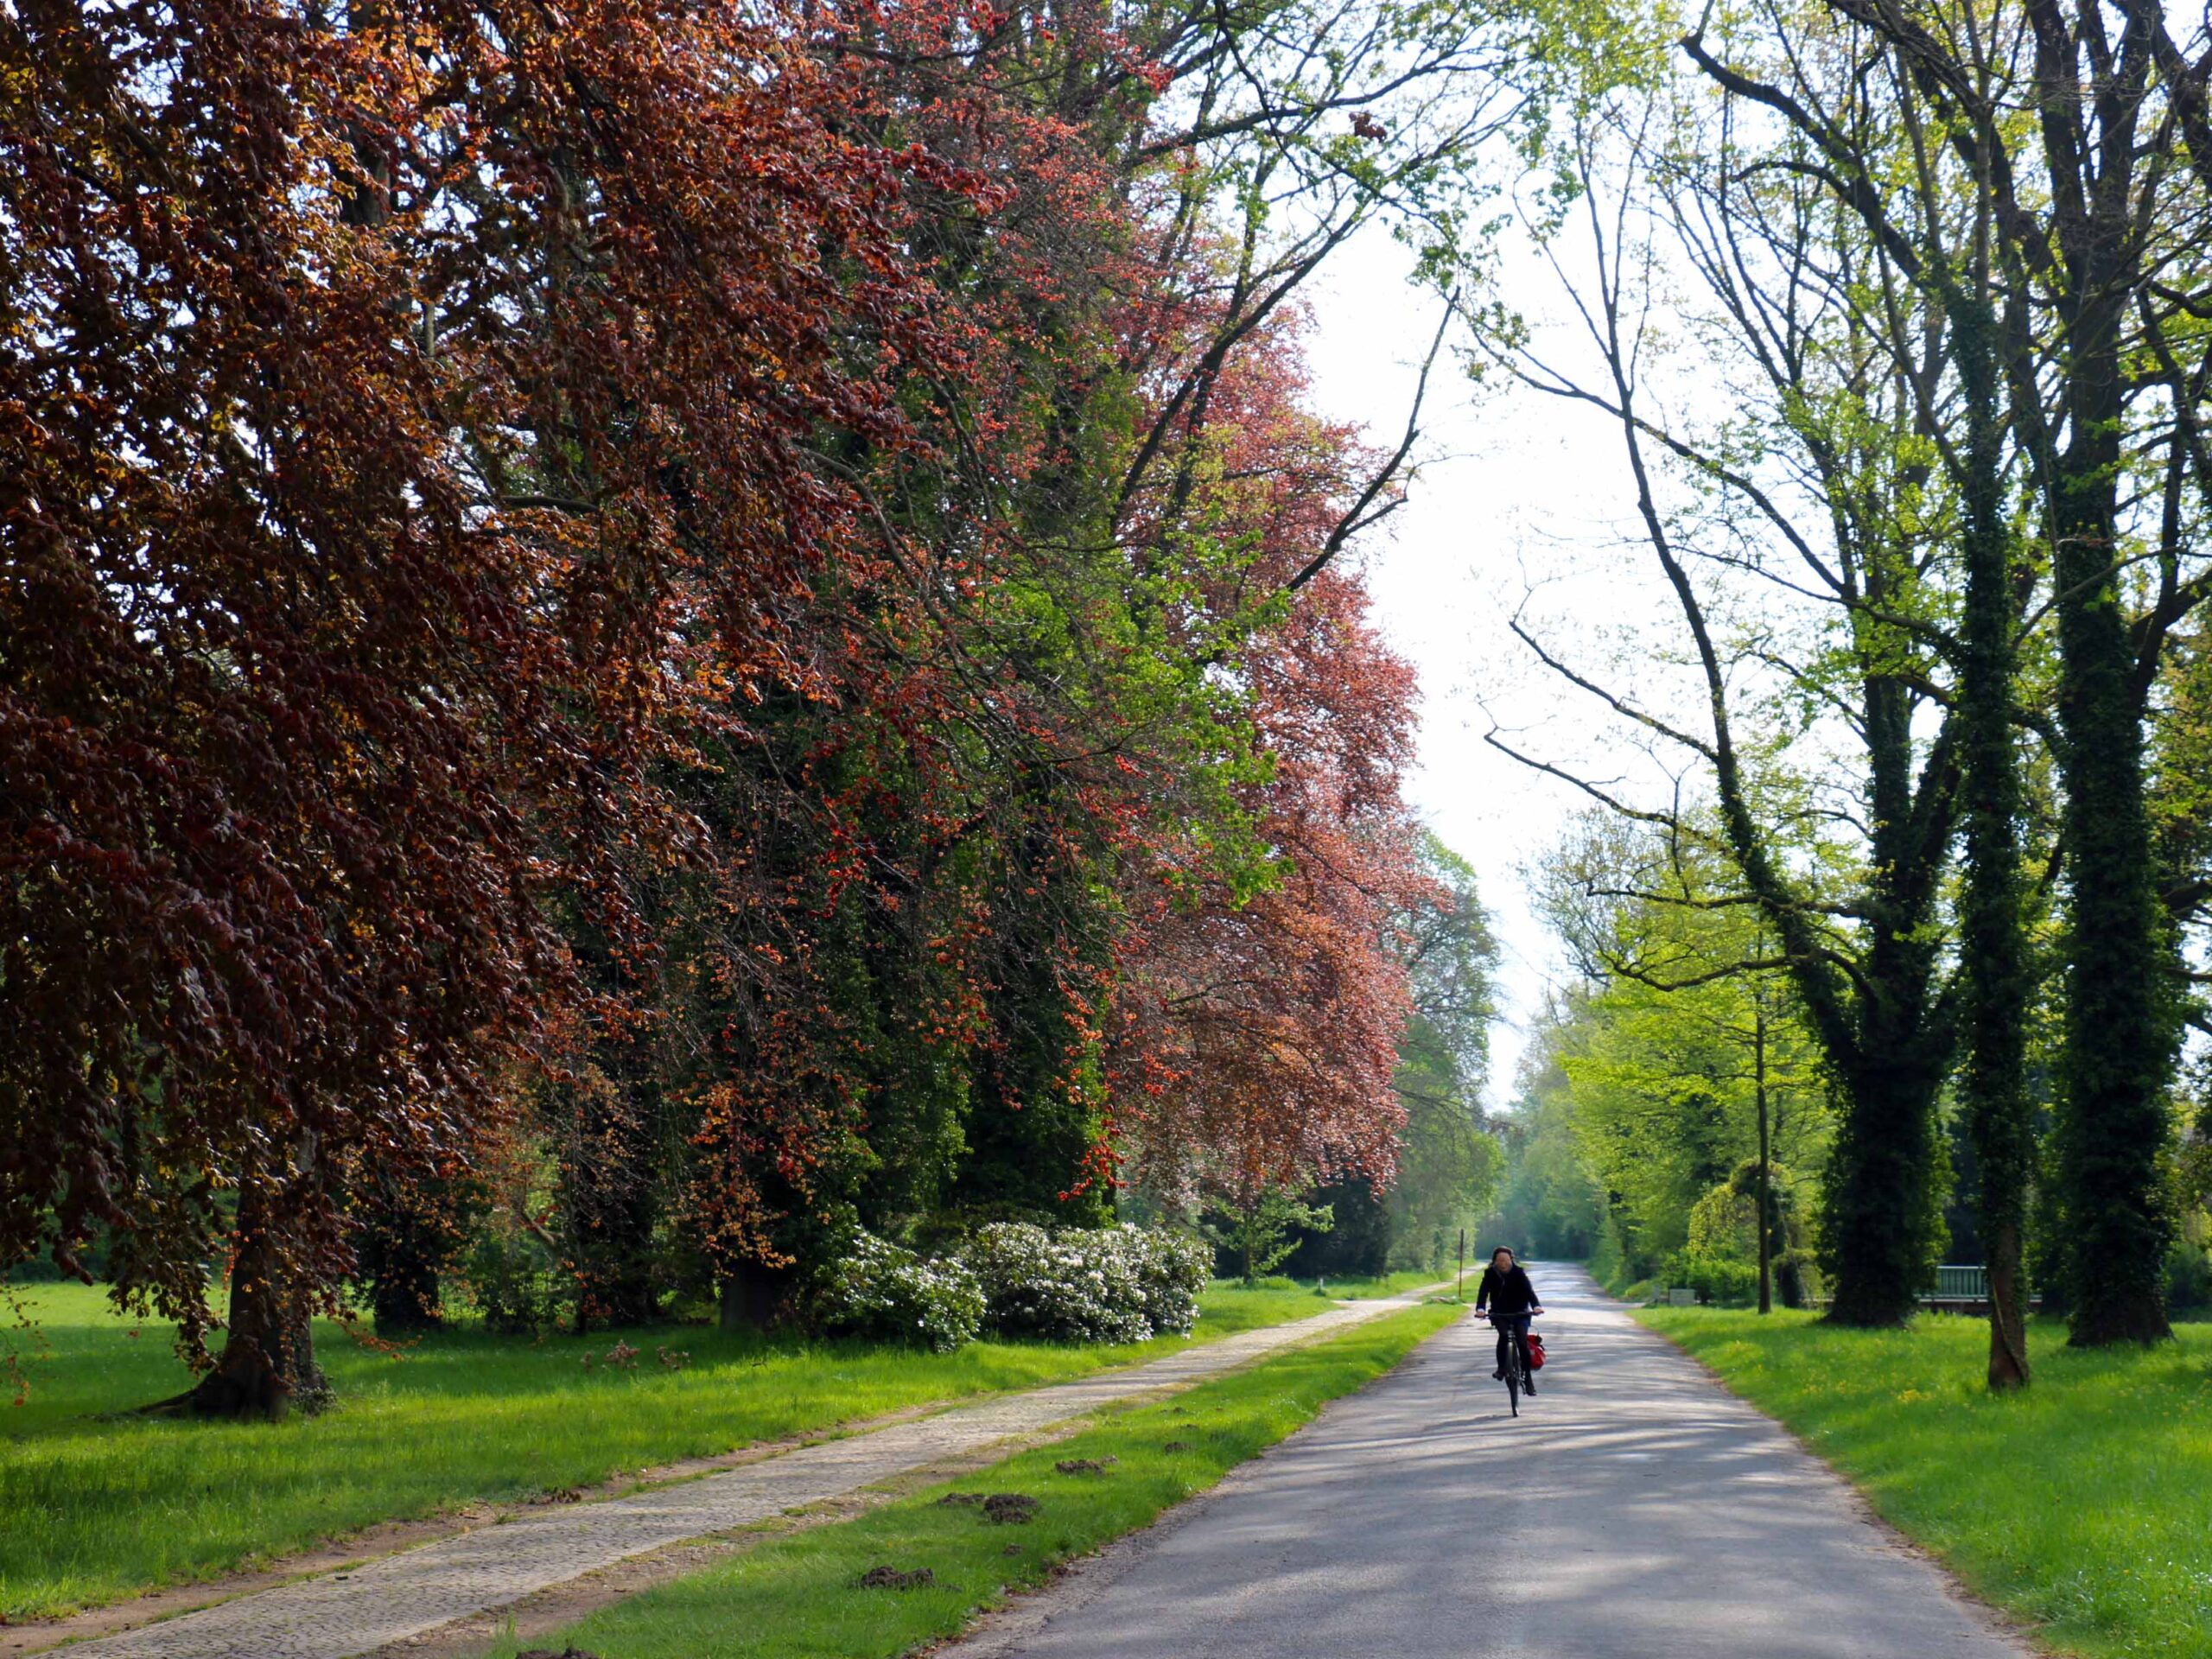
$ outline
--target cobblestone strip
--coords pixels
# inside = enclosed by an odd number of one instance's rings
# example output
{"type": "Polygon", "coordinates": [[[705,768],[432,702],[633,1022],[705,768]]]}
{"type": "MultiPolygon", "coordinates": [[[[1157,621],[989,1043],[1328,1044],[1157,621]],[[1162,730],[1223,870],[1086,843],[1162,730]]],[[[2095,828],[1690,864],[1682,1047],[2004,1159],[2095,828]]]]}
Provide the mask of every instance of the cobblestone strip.
{"type": "Polygon", "coordinates": [[[69,1659],[344,1659],[508,1604],[539,1590],[683,1541],[733,1530],[790,1510],[841,1496],[947,1457],[961,1455],[1147,1392],[1187,1383],[1407,1305],[1406,1298],[1342,1305],[1310,1319],[1237,1334],[1126,1370],[957,1407],[923,1419],[794,1450],[757,1464],[582,1507],[541,1511],[435,1541],[340,1572],[281,1586],[127,1632],[68,1646],[69,1659]]]}

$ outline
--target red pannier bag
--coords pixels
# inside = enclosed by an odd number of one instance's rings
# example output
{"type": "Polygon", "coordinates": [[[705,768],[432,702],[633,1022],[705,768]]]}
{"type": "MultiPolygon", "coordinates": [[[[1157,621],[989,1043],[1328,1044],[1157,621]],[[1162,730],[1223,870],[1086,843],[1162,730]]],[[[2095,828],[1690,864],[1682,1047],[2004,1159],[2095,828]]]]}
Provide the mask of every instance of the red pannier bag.
{"type": "Polygon", "coordinates": [[[1546,1362],[1546,1357],[1541,1337],[1532,1332],[1526,1336],[1529,1364],[1532,1370],[1542,1369],[1546,1362]]]}

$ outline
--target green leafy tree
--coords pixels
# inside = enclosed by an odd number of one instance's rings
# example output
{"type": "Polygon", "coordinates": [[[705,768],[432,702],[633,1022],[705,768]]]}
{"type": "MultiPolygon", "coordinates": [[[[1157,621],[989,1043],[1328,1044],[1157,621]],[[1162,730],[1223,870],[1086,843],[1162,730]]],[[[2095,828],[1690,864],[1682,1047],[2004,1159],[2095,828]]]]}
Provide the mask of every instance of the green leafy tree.
{"type": "Polygon", "coordinates": [[[1209,1218],[1204,1224],[1205,1236],[1234,1261],[1243,1284],[1250,1286],[1283,1263],[1300,1247],[1300,1235],[1327,1233],[1335,1221],[1330,1205],[1308,1203],[1281,1186],[1269,1184],[1227,1199],[1218,1218],[1209,1218]]]}
{"type": "Polygon", "coordinates": [[[1503,1158],[1485,1122],[1480,1096],[1487,1080],[1491,1027],[1496,1016],[1494,977],[1498,949],[1470,865],[1432,835],[1424,836],[1421,860],[1440,897],[1402,920],[1404,953],[1413,997],[1413,1014],[1400,1045],[1395,1087],[1406,1109],[1396,1179],[1387,1195],[1393,1264],[1437,1270],[1447,1262],[1459,1230],[1474,1224],[1491,1205],[1503,1158]]]}
{"type": "MultiPolygon", "coordinates": [[[[2047,565],[2065,882],[2065,988],[2056,1147],[2075,1342],[2150,1341],[2167,1334],[2159,1279],[2172,1229],[2167,1176],[2173,1046],[2170,901],[2163,906],[2148,791],[2145,704],[2170,634],[2204,598],[2212,576],[2193,556],[2212,466],[2201,422],[2209,346],[2202,327],[2204,227],[2212,208],[2212,130],[2202,115],[2212,58],[2183,52],[2158,9],[2110,0],[1982,7],[1948,0],[1897,5],[1833,0],[1826,29],[1854,60],[1847,103],[1824,102],[1804,66],[1840,54],[1804,51],[1799,27],[1776,31],[1747,55],[1691,37],[1685,48],[1712,81],[1788,126],[1819,160],[1814,173],[1833,202],[1891,251],[1897,280],[1956,330],[1966,399],[1967,566],[1999,582],[1994,454],[2000,430],[2015,452],[2033,537],[2047,565]],[[1898,219],[1948,170],[1971,209],[1947,259],[1898,219]],[[1868,147],[1857,126],[1870,110],[1876,127],[1903,131],[1910,147],[1868,147]]],[[[1995,1245],[2009,1273],[2024,1170],[2018,1058],[2004,1039],[2018,973],[1983,950],[2007,950],[2015,905],[1998,817],[2005,807],[1992,687],[1970,721],[1984,782],[1968,869],[1970,1047],[1967,1083],[1993,1183],[1995,1245]]],[[[1978,681],[2004,671],[1994,623],[1969,641],[1978,681]]],[[[2007,1309],[1993,1329],[1992,1382],[2015,1371],[2007,1309]]]]}
{"type": "Polygon", "coordinates": [[[1608,1192],[1586,1161],[1575,1132],[1574,1100],[1565,1063],[1587,988],[1572,988],[1548,1004],[1535,1021],[1511,1109],[1495,1119],[1493,1129],[1503,1147],[1503,1166],[1494,1211],[1484,1218],[1473,1255],[1479,1261],[1501,1243],[1528,1256],[1588,1261],[1600,1281],[1618,1288],[1628,1281],[1608,1192]]]}
{"type": "Polygon", "coordinates": [[[1559,1047],[1576,1141],[1594,1177],[1605,1188],[1627,1265],[1641,1278],[1679,1253],[1732,1255],[1770,1307],[1778,1265],[1787,1302],[1802,1300],[1801,1233],[1789,1223],[1802,1209],[1791,1170],[1815,1176],[1827,1168],[1834,1133],[1818,1046],[1793,998],[1789,979],[1774,963],[1758,907],[1732,901],[1719,855],[1674,848],[1655,833],[1623,828],[1602,815],[1587,817],[1543,866],[1540,888],[1545,910],[1588,978],[1559,1047]],[[1719,1217],[1735,1217],[1740,1200],[1751,1207],[1741,1231],[1695,1223],[1705,1206],[1719,1217]]]}

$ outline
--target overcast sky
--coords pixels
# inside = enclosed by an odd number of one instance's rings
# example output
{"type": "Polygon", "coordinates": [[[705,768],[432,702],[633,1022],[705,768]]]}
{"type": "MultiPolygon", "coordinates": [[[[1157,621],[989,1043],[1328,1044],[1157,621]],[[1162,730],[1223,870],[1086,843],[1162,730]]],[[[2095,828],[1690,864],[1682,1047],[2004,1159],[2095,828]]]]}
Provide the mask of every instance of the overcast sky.
{"type": "MultiPolygon", "coordinates": [[[[1422,426],[1440,458],[1425,466],[1408,502],[1365,556],[1377,619],[1395,646],[1418,667],[1423,688],[1419,766],[1410,792],[1442,839],[1474,863],[1503,945],[1501,1025],[1493,1035],[1492,1103],[1509,1100],[1529,1019],[1562,965],[1548,931],[1529,911],[1521,868],[1556,837],[1584,799],[1567,785],[1528,770],[1482,741],[1492,723],[1524,731],[1536,750],[1590,723],[1590,710],[1530,658],[1506,624],[1536,584],[1535,607],[1554,621],[1569,617],[1592,629],[1649,613],[1631,578],[1639,566],[1619,537],[1624,509],[1618,436],[1605,423],[1550,398],[1476,389],[1439,370],[1422,426]]],[[[1416,370],[1433,332],[1437,311],[1404,283],[1402,252],[1379,234],[1347,248],[1318,286],[1309,351],[1316,407],[1330,418],[1359,421],[1390,448],[1402,433],[1416,370]]],[[[1513,296],[1526,310],[1557,319],[1552,284],[1532,260],[1513,275],[1513,296]]],[[[1556,336],[1563,348],[1572,334],[1560,322],[1556,336]]]]}

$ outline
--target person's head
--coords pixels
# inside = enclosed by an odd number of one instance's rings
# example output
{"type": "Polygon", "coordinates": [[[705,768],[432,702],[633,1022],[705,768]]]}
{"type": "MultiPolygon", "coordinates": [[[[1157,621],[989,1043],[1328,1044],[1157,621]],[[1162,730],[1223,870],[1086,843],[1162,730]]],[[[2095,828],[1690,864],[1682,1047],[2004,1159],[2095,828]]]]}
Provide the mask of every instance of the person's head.
{"type": "Polygon", "coordinates": [[[1513,1251],[1508,1247],[1499,1246],[1493,1252],[1491,1266],[1503,1273],[1516,1265],[1516,1259],[1513,1251]]]}

